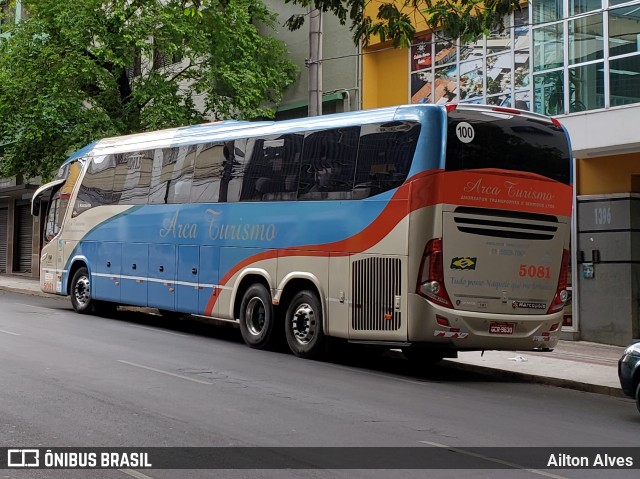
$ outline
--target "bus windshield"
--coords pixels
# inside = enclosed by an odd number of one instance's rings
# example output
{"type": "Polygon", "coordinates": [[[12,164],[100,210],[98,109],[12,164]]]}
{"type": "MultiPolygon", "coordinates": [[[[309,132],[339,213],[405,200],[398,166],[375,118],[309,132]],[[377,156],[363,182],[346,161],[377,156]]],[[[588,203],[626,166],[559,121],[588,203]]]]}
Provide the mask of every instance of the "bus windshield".
{"type": "MultiPolygon", "coordinates": [[[[51,188],[48,188],[52,195],[49,203],[49,207],[44,232],[44,240],[47,244],[59,233],[64,219],[74,187],[78,179],[82,165],[81,161],[75,161],[61,167],[55,180],[49,184],[51,188]]],[[[47,191],[46,188],[43,192],[47,191]]]]}
{"type": "Polygon", "coordinates": [[[445,171],[455,171],[475,169],[499,169],[532,173],[566,184],[571,184],[571,166],[569,146],[562,128],[549,122],[522,114],[516,114],[487,110],[457,109],[449,113],[448,118],[446,161],[445,171]]]}

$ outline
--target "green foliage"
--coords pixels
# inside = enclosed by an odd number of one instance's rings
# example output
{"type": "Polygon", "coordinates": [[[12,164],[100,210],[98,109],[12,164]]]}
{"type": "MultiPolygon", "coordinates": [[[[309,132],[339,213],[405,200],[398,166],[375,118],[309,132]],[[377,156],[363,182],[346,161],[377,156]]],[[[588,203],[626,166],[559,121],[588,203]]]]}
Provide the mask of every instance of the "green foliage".
{"type": "MultiPolygon", "coordinates": [[[[409,47],[415,34],[415,21],[424,21],[429,30],[440,30],[445,38],[460,38],[465,42],[475,40],[479,35],[495,30],[504,30],[504,16],[520,8],[520,0],[397,0],[377,2],[379,6],[375,18],[365,15],[362,6],[366,8],[371,0],[287,0],[283,0],[287,3],[316,8],[334,13],[343,25],[349,22],[354,41],[367,45],[372,37],[377,36],[382,41],[392,41],[395,47],[409,47]]],[[[299,29],[304,23],[304,18],[298,15],[290,17],[286,24],[291,30],[299,29]]]]}
{"type": "Polygon", "coordinates": [[[216,119],[270,117],[274,111],[267,105],[279,102],[286,87],[292,84],[297,74],[295,65],[286,58],[286,49],[283,43],[259,34],[256,26],[273,27],[274,17],[259,0],[22,0],[29,14],[26,19],[10,27],[9,35],[0,41],[0,174],[6,176],[20,173],[26,176],[48,176],[70,152],[90,142],[103,137],[198,123],[212,117],[216,119]],[[160,63],[162,59],[180,60],[160,63]]]}

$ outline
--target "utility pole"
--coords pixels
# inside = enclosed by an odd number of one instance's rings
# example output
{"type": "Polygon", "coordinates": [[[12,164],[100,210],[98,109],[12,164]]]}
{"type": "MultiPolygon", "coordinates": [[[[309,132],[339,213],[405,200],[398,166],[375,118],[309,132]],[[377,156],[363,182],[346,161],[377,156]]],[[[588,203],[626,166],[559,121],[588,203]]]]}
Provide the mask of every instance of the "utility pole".
{"type": "Polygon", "coordinates": [[[314,9],[310,11],[309,23],[310,27],[309,34],[309,58],[306,63],[309,69],[309,88],[308,116],[318,116],[322,115],[322,20],[322,11],[319,9],[314,9]]]}

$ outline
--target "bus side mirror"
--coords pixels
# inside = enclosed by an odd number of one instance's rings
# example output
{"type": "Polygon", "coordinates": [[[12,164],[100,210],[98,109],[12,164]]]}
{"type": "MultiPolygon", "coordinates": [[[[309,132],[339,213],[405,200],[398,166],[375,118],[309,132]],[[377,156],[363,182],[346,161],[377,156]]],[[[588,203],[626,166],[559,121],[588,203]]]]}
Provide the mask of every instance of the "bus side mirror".
{"type": "Polygon", "coordinates": [[[40,212],[40,199],[39,197],[37,198],[33,198],[31,204],[31,215],[34,216],[39,216],[40,212]]]}

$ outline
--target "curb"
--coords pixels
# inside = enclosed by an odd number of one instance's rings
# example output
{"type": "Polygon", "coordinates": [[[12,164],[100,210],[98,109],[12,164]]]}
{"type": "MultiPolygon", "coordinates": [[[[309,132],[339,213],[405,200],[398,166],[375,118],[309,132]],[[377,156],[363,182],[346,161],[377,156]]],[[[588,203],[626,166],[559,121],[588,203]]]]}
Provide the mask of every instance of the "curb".
{"type": "Polygon", "coordinates": [[[24,289],[24,288],[8,286],[4,285],[0,285],[0,291],[5,291],[22,294],[26,295],[35,296],[50,298],[54,299],[55,298],[66,298],[66,296],[62,296],[54,294],[44,292],[36,290],[24,289]]]}
{"type": "Polygon", "coordinates": [[[443,367],[462,371],[473,372],[492,377],[498,377],[514,381],[523,381],[585,392],[598,394],[621,398],[627,398],[620,388],[588,383],[567,379],[537,375],[528,373],[524,373],[454,361],[443,360],[440,364],[443,367]]]}
{"type": "MultiPolygon", "coordinates": [[[[598,394],[621,398],[627,398],[620,388],[588,383],[566,379],[512,371],[491,367],[462,362],[459,360],[453,360],[445,359],[435,364],[439,367],[461,371],[477,373],[485,376],[504,379],[516,382],[526,382],[546,385],[585,392],[598,394]]],[[[400,350],[390,350],[386,354],[397,359],[406,359],[400,350]]]]}

